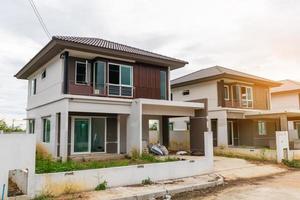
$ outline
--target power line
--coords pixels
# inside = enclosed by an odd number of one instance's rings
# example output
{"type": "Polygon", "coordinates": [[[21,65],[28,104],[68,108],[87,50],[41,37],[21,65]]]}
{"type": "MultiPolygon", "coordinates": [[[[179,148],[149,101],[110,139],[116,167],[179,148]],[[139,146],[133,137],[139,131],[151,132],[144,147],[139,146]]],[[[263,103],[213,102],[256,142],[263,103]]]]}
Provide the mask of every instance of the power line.
{"type": "Polygon", "coordinates": [[[35,14],[39,21],[39,22],[48,38],[51,39],[51,35],[46,26],[41,15],[40,14],[36,6],[35,5],[34,1],[32,0],[28,0],[35,14]]]}

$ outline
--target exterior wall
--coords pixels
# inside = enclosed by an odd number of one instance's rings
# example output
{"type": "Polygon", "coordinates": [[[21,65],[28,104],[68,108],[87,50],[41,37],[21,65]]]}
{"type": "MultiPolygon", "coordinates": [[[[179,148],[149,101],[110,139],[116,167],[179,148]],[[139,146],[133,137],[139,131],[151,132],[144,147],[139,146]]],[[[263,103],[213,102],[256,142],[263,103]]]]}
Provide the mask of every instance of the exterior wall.
{"type": "MultiPolygon", "coordinates": [[[[167,84],[166,91],[167,89],[167,99],[169,91],[168,72],[169,74],[168,68],[152,65],[141,63],[130,63],[122,61],[119,61],[101,58],[96,58],[107,63],[110,62],[120,64],[124,64],[128,65],[133,66],[133,83],[134,91],[133,98],[143,98],[156,99],[160,99],[160,71],[164,71],[168,74],[166,78],[167,84]]],[[[69,85],[69,94],[79,95],[96,96],[108,96],[106,95],[98,95],[94,94],[93,87],[93,60],[73,57],[69,57],[69,63],[68,67],[69,75],[68,73],[69,85]],[[75,65],[76,61],[84,62],[88,60],[89,63],[87,71],[88,77],[88,85],[79,85],[75,84],[75,65]]],[[[105,80],[108,80],[107,76],[105,80]]]]}
{"type": "MultiPolygon", "coordinates": [[[[228,145],[227,128],[227,111],[223,111],[222,110],[218,111],[212,111],[208,113],[209,120],[210,119],[217,119],[217,133],[218,131],[217,140],[217,145],[220,146],[226,146],[228,145]]],[[[210,124],[209,127],[211,128],[210,124]]]]}
{"type": "Polygon", "coordinates": [[[0,134],[0,145],[1,149],[0,154],[1,161],[0,170],[0,184],[1,186],[0,191],[2,196],[2,188],[5,183],[6,189],[4,193],[6,198],[7,191],[8,185],[8,180],[9,170],[21,169],[24,170],[28,169],[28,182],[27,187],[28,195],[33,195],[32,190],[34,187],[35,162],[35,134],[0,134]]]}
{"type": "Polygon", "coordinates": [[[64,99],[56,102],[39,107],[32,109],[27,111],[27,118],[34,119],[35,119],[35,132],[37,143],[42,145],[45,149],[55,157],[56,157],[57,151],[57,124],[56,115],[57,113],[61,113],[61,125],[60,136],[61,134],[60,141],[61,144],[60,149],[61,147],[60,152],[62,155],[66,155],[67,147],[68,125],[68,99],[64,99]],[[48,143],[44,143],[43,140],[43,118],[45,117],[49,117],[50,119],[50,142],[48,143]]]}
{"type": "Polygon", "coordinates": [[[174,88],[172,90],[173,100],[176,101],[190,101],[202,99],[208,99],[208,110],[212,110],[217,108],[218,106],[218,100],[217,85],[217,81],[207,81],[209,82],[205,82],[191,85],[174,88]],[[184,95],[181,93],[185,90],[189,90],[190,94],[188,95],[184,95]]]}
{"type": "Polygon", "coordinates": [[[59,55],[58,55],[53,58],[46,64],[40,69],[33,74],[32,74],[28,80],[28,97],[27,108],[32,108],[52,101],[56,100],[61,97],[62,93],[63,75],[63,59],[60,59],[59,55]],[[31,95],[31,83],[36,77],[36,95],[31,95]],[[41,78],[42,73],[46,68],[46,76],[43,80],[42,77],[41,78]]]}
{"type": "Polygon", "coordinates": [[[299,95],[300,94],[295,92],[293,93],[283,93],[275,94],[277,93],[271,95],[272,109],[273,110],[299,110],[300,108],[299,95]]]}
{"type": "Polygon", "coordinates": [[[204,134],[205,142],[205,157],[195,157],[187,158],[187,160],[152,164],[136,165],[120,167],[86,170],[59,173],[39,174],[35,176],[35,185],[34,189],[36,195],[41,194],[44,192],[49,192],[54,195],[59,195],[63,193],[73,191],[71,192],[87,191],[94,190],[97,185],[105,180],[108,184],[109,187],[122,186],[136,184],[140,184],[144,179],[149,178],[154,181],[174,179],[179,178],[192,176],[206,174],[213,172],[213,157],[212,136],[211,132],[207,132],[204,134]]]}

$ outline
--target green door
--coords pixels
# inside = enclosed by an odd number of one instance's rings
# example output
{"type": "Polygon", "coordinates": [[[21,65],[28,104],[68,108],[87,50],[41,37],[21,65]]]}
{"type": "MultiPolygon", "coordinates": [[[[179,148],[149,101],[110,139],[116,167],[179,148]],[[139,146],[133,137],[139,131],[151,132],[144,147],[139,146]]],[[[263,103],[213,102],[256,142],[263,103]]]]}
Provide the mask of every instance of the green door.
{"type": "Polygon", "coordinates": [[[74,151],[75,153],[88,152],[89,150],[89,119],[82,119],[76,118],[74,124],[74,151]]]}
{"type": "Polygon", "coordinates": [[[92,129],[91,146],[91,152],[105,152],[105,130],[106,132],[105,127],[106,122],[105,118],[92,118],[92,129]]]}

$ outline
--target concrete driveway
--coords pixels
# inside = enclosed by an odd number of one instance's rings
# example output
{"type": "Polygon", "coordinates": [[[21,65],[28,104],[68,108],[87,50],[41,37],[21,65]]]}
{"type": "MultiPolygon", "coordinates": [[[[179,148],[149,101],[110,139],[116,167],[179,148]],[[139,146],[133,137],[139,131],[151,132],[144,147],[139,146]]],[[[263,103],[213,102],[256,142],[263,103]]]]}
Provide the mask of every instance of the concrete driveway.
{"type": "Polygon", "coordinates": [[[230,181],[240,179],[256,178],[257,177],[270,176],[276,174],[282,173],[287,171],[287,168],[284,167],[276,164],[269,164],[254,162],[250,162],[243,159],[234,158],[220,157],[216,156],[215,158],[214,156],[214,167],[215,173],[222,175],[225,179],[225,180],[230,181]]]}

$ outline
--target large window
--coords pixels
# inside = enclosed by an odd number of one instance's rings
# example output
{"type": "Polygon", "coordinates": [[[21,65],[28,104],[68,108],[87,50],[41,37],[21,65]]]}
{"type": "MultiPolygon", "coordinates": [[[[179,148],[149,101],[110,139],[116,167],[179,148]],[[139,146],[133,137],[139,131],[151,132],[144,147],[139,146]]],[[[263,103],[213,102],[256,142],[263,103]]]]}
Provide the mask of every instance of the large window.
{"type": "Polygon", "coordinates": [[[31,90],[30,88],[31,92],[31,95],[35,95],[36,94],[36,90],[37,80],[36,78],[32,80],[31,81],[31,90]]]}
{"type": "Polygon", "coordinates": [[[253,102],[252,87],[249,87],[241,86],[241,93],[242,107],[252,108],[253,106],[253,102]]]}
{"type": "Polygon", "coordinates": [[[109,79],[109,83],[108,94],[112,96],[123,96],[132,97],[133,95],[132,87],[133,83],[132,78],[133,80],[132,70],[132,66],[123,65],[115,64],[110,63],[108,71],[109,71],[108,77],[109,79]]]}
{"type": "Polygon", "coordinates": [[[167,76],[166,71],[160,71],[160,99],[167,99],[167,76]]]}
{"type": "Polygon", "coordinates": [[[266,129],[266,122],[264,121],[258,121],[258,134],[261,135],[266,135],[267,134],[266,129]]]}
{"type": "Polygon", "coordinates": [[[87,62],[80,62],[76,61],[76,71],[75,78],[76,84],[87,84],[87,62]]]}
{"type": "Polygon", "coordinates": [[[51,129],[50,126],[51,128],[50,118],[43,118],[43,142],[48,143],[50,142],[50,133],[51,129]]]}
{"type": "Polygon", "coordinates": [[[28,122],[28,129],[29,127],[28,133],[30,134],[34,134],[35,130],[35,120],[33,119],[29,119],[28,122]]]}

